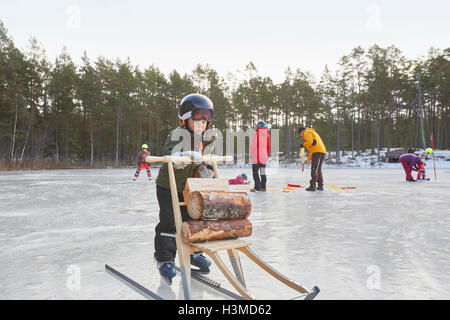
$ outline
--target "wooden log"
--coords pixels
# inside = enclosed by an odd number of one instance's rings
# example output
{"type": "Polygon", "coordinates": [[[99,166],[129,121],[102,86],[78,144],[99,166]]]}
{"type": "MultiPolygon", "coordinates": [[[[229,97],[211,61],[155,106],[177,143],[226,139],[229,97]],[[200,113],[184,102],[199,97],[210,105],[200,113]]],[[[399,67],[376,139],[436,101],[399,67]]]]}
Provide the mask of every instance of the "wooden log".
{"type": "Polygon", "coordinates": [[[246,218],[250,215],[252,206],[249,196],[244,192],[232,192],[210,191],[192,191],[189,195],[186,201],[189,216],[193,219],[241,219],[246,218]]]}
{"type": "Polygon", "coordinates": [[[191,191],[229,191],[228,179],[221,179],[217,177],[213,179],[209,178],[188,178],[186,182],[185,189],[183,190],[183,194],[185,201],[188,197],[191,191]]]}
{"type": "Polygon", "coordinates": [[[194,220],[183,222],[182,227],[182,237],[184,241],[189,243],[200,242],[211,240],[219,240],[242,237],[249,237],[252,233],[252,225],[250,221],[246,219],[235,219],[231,220],[194,220]]]}

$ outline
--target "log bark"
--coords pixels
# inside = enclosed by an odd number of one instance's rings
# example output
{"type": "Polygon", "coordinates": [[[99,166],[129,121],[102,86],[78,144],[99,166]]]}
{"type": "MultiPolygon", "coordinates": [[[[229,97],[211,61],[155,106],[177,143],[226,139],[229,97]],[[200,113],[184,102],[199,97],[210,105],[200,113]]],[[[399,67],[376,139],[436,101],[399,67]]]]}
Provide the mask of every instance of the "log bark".
{"type": "Polygon", "coordinates": [[[194,191],[189,194],[186,202],[189,216],[194,219],[240,219],[247,218],[250,214],[252,206],[249,196],[244,192],[230,192],[208,191],[194,191]]]}
{"type": "Polygon", "coordinates": [[[242,237],[249,237],[252,233],[252,225],[250,221],[246,219],[234,219],[230,220],[194,220],[183,222],[182,227],[182,237],[184,241],[189,243],[200,242],[211,240],[219,240],[242,237]]]}

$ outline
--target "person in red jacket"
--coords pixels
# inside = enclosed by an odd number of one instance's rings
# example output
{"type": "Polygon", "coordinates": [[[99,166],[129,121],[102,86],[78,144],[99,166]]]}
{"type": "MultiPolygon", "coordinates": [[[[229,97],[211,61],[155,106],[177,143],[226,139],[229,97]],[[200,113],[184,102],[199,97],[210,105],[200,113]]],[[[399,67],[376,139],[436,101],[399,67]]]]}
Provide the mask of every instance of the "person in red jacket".
{"type": "Polygon", "coordinates": [[[266,191],[267,176],[265,170],[267,161],[270,154],[270,140],[269,129],[262,120],[257,123],[257,128],[255,133],[252,139],[250,149],[250,153],[252,160],[252,165],[253,177],[255,184],[254,188],[251,190],[252,192],[259,191],[266,191]]]}
{"type": "Polygon", "coordinates": [[[429,155],[433,153],[433,151],[431,148],[427,148],[424,152],[419,155],[422,160],[424,160],[425,161],[421,162],[417,165],[418,171],[417,176],[417,180],[423,180],[428,181],[431,179],[427,177],[426,176],[425,168],[426,164],[426,160],[429,160],[429,155]]]}
{"type": "Polygon", "coordinates": [[[245,173],[241,173],[243,174],[237,176],[237,177],[233,179],[229,179],[228,182],[230,185],[241,184],[247,184],[251,183],[247,180],[247,175],[245,173]]]}
{"type": "Polygon", "coordinates": [[[150,152],[148,150],[148,145],[144,143],[141,147],[142,150],[138,153],[136,158],[138,165],[138,167],[136,171],[133,180],[135,182],[139,175],[141,170],[145,167],[147,172],[148,179],[152,181],[151,175],[151,171],[149,165],[145,160],[146,156],[150,156],[150,152]]]}

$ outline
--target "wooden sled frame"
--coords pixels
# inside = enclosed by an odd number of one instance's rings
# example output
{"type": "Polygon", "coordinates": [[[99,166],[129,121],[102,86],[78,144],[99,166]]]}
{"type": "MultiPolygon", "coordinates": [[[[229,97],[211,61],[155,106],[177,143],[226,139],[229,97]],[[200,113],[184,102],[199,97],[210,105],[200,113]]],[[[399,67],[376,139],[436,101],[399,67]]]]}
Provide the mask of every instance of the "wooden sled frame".
{"type": "MultiPolygon", "coordinates": [[[[190,301],[191,297],[191,273],[190,254],[194,252],[201,251],[207,254],[222,272],[233,287],[247,300],[254,300],[255,298],[247,289],[245,283],[244,274],[239,256],[239,252],[243,253],[264,270],[286,285],[299,292],[301,294],[291,299],[303,297],[307,300],[312,300],[320,291],[316,285],[310,292],[301,285],[289,279],[270,266],[254,253],[250,248],[251,242],[239,239],[216,240],[199,243],[186,243],[181,236],[182,217],[181,212],[181,206],[185,206],[186,202],[179,202],[178,193],[174,172],[173,163],[189,163],[194,161],[189,157],[166,156],[160,157],[151,156],[149,162],[160,162],[167,163],[174,216],[176,228],[176,242],[182,279],[183,290],[185,299],[190,301]],[[225,264],[217,252],[227,250],[234,273],[234,275],[225,264]]],[[[219,175],[217,162],[230,162],[234,160],[231,156],[203,156],[201,161],[210,163],[213,167],[215,179],[219,179],[219,175]]],[[[214,189],[214,184],[209,183],[208,189],[218,191],[229,191],[228,182],[225,188],[223,183],[218,183],[216,189],[214,189]]],[[[193,190],[183,190],[184,195],[187,195],[186,191],[195,191],[193,190]]],[[[197,180],[202,178],[188,178],[197,180]]],[[[210,181],[212,179],[204,179],[210,181]]]]}

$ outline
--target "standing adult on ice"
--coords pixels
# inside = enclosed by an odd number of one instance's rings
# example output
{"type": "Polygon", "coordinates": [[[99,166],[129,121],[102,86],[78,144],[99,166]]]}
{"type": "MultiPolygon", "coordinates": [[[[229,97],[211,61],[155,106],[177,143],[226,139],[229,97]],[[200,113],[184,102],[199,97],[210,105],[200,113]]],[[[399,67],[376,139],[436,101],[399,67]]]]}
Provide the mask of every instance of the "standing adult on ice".
{"type": "Polygon", "coordinates": [[[412,182],[416,181],[412,176],[412,171],[418,171],[419,169],[419,165],[424,163],[424,161],[422,158],[411,153],[406,153],[408,154],[404,154],[399,157],[399,160],[403,167],[406,174],[406,180],[410,182],[412,182]]]}
{"type": "Polygon", "coordinates": [[[134,176],[133,181],[136,181],[139,175],[141,170],[145,167],[147,174],[149,180],[151,180],[151,171],[149,165],[145,160],[146,156],[150,156],[150,152],[148,150],[148,145],[144,143],[141,147],[142,150],[137,154],[136,158],[138,166],[134,176]]]}
{"type": "MultiPolygon", "coordinates": [[[[205,147],[213,141],[203,141],[205,131],[210,125],[214,117],[213,102],[207,97],[200,94],[190,94],[182,99],[178,108],[178,116],[181,123],[180,127],[168,134],[162,155],[189,156],[195,163],[180,163],[174,164],[174,172],[177,190],[183,190],[188,178],[195,177],[210,178],[214,176],[211,166],[199,162],[205,147]],[[184,147],[184,151],[175,152],[181,142],[184,147]],[[190,141],[178,140],[182,137],[190,137],[190,141]]],[[[167,164],[165,162],[160,169],[156,182],[156,190],[159,207],[159,222],[155,229],[154,255],[160,275],[171,285],[172,279],[176,274],[175,263],[174,264],[177,249],[176,244],[176,232],[167,164]]],[[[208,274],[211,262],[199,252],[191,254],[191,264],[199,268],[193,271],[208,274]]],[[[186,206],[181,206],[182,221],[192,220],[188,214],[186,206]]],[[[180,201],[184,201],[183,193],[179,191],[178,196],[180,201]]]]}
{"type": "Polygon", "coordinates": [[[256,131],[252,138],[251,143],[250,150],[250,154],[252,158],[252,165],[253,177],[255,184],[254,188],[251,190],[252,192],[259,191],[266,191],[267,176],[265,171],[268,158],[270,154],[270,136],[268,130],[268,128],[263,121],[258,121],[256,131]]]}
{"type": "Polygon", "coordinates": [[[305,147],[309,150],[308,163],[312,161],[311,171],[311,175],[310,186],[304,190],[311,191],[316,191],[316,183],[317,185],[317,190],[323,191],[323,183],[322,166],[326,153],[326,148],[321,138],[317,132],[312,128],[299,127],[299,133],[303,139],[304,142],[300,145],[300,148],[305,147]]]}

